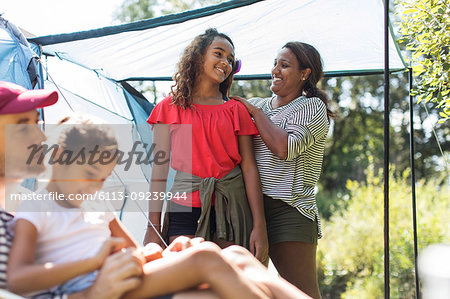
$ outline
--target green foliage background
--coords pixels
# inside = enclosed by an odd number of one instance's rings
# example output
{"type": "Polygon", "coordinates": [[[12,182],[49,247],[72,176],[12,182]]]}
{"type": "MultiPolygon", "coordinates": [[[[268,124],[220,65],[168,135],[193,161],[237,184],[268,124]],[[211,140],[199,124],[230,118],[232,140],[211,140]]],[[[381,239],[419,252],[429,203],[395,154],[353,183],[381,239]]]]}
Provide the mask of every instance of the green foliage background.
{"type": "MultiPolygon", "coordinates": [[[[318,249],[319,273],[319,279],[322,294],[324,298],[382,298],[384,290],[383,187],[383,173],[374,173],[373,167],[369,167],[366,183],[348,180],[347,185],[348,193],[344,197],[347,202],[346,208],[334,213],[323,225],[324,229],[324,238],[319,243],[318,249]]],[[[414,255],[412,225],[412,212],[411,195],[408,170],[400,176],[395,176],[392,170],[390,180],[390,272],[391,298],[414,298],[415,287],[414,272],[414,255]]],[[[435,179],[427,181],[423,180],[418,182],[416,187],[417,197],[418,245],[419,251],[426,246],[435,243],[450,243],[450,222],[447,217],[450,213],[449,188],[445,183],[446,177],[442,180],[435,179]]]]}
{"type": "Polygon", "coordinates": [[[442,123],[450,118],[450,86],[449,82],[450,76],[450,4],[448,0],[400,0],[397,4],[399,10],[398,15],[401,17],[400,30],[402,37],[400,41],[406,45],[406,49],[411,52],[411,59],[414,75],[417,80],[414,94],[418,95],[418,101],[432,102],[438,110],[442,123]]]}

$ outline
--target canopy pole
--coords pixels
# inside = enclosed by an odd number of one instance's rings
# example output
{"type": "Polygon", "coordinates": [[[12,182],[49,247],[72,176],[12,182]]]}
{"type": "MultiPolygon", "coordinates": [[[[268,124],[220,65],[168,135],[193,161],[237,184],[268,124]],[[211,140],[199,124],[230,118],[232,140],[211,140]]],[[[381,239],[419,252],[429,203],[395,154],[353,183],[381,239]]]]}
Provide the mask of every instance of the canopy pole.
{"type": "Polygon", "coordinates": [[[412,205],[413,227],[414,260],[415,268],[415,299],[420,298],[420,289],[418,273],[417,256],[418,256],[417,235],[417,225],[416,204],[415,181],[415,166],[414,157],[415,153],[414,146],[414,134],[413,101],[412,89],[413,87],[413,75],[412,68],[408,68],[409,80],[409,97],[410,119],[410,156],[411,178],[411,183],[412,205]]]}
{"type": "Polygon", "coordinates": [[[389,266],[389,122],[390,124],[389,113],[390,111],[389,106],[389,0],[384,0],[384,50],[385,54],[384,69],[384,294],[386,299],[390,299],[389,266]]]}

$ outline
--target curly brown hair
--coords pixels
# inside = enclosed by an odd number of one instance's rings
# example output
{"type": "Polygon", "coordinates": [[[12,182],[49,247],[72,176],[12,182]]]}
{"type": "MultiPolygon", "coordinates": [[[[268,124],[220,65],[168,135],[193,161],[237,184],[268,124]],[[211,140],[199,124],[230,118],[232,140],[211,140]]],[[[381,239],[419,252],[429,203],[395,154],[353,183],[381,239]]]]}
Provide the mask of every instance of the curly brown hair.
{"type": "MultiPolygon", "coordinates": [[[[234,47],[232,40],[226,34],[220,33],[214,28],[211,28],[206,30],[203,34],[197,36],[185,49],[178,65],[178,70],[173,77],[175,84],[171,87],[172,103],[185,109],[188,108],[192,108],[192,98],[193,90],[196,80],[203,70],[204,56],[208,47],[216,37],[225,38],[234,47]]],[[[227,96],[232,84],[233,76],[233,72],[218,86],[221,93],[227,96]]],[[[235,61],[233,61],[233,68],[234,70],[235,61]]]]}

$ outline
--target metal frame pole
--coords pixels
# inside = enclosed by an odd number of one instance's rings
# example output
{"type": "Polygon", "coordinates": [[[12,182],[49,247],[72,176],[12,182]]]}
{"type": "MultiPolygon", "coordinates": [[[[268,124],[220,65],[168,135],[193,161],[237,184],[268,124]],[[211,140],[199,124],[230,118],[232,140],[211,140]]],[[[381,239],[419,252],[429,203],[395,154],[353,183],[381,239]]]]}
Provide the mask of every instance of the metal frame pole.
{"type": "Polygon", "coordinates": [[[420,298],[420,289],[418,273],[417,256],[418,256],[417,235],[417,219],[416,208],[415,175],[415,169],[414,156],[415,152],[414,147],[414,121],[413,114],[414,116],[413,96],[411,93],[413,86],[413,73],[410,67],[408,71],[409,77],[409,97],[410,119],[410,156],[411,178],[411,183],[412,205],[413,229],[414,258],[415,270],[415,299],[420,298]]]}
{"type": "Polygon", "coordinates": [[[386,299],[390,299],[389,264],[389,135],[390,121],[389,114],[390,116],[389,99],[389,0],[384,0],[384,44],[385,48],[384,65],[384,293],[386,299]]]}

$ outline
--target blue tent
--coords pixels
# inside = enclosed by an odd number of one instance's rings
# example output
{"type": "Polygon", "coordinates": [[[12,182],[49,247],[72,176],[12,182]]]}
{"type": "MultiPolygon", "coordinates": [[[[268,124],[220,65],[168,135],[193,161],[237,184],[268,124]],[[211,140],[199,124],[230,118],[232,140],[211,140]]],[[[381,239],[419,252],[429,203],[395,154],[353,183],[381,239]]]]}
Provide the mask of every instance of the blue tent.
{"type": "Polygon", "coordinates": [[[30,45],[26,39],[16,26],[0,16],[0,80],[4,81],[13,82],[23,86],[28,89],[32,89],[34,87],[43,88],[42,70],[37,61],[39,57],[39,50],[36,44],[32,44],[33,48],[30,45]]]}
{"type": "MultiPolygon", "coordinates": [[[[73,112],[94,116],[112,125],[125,151],[134,143],[144,144],[151,144],[152,139],[150,126],[145,122],[154,105],[147,101],[144,96],[127,83],[119,83],[103,76],[94,71],[69,62],[60,60],[54,61],[57,65],[56,70],[46,71],[48,64],[44,68],[40,61],[40,47],[33,43],[29,43],[18,28],[13,24],[0,16],[0,80],[12,82],[23,86],[28,89],[39,88],[54,89],[58,91],[60,99],[55,105],[42,109],[41,114],[45,121],[45,129],[48,135],[52,134],[52,124],[56,124],[60,118],[73,112]]],[[[118,166],[105,184],[105,188],[127,194],[133,191],[148,191],[148,180],[152,169],[146,164],[140,166],[135,165],[126,171],[118,166]]],[[[22,184],[26,189],[38,190],[45,184],[34,180],[27,180],[22,184]]],[[[142,216],[141,210],[147,210],[146,205],[128,205],[128,211],[138,212],[142,216]]],[[[126,207],[126,201],[116,204],[115,208],[122,212],[126,207]]],[[[135,227],[146,227],[146,218],[140,217],[141,222],[136,223],[135,227]]],[[[144,237],[139,233],[134,235],[138,239],[144,237]]],[[[130,226],[134,225],[130,221],[130,226]]]]}

